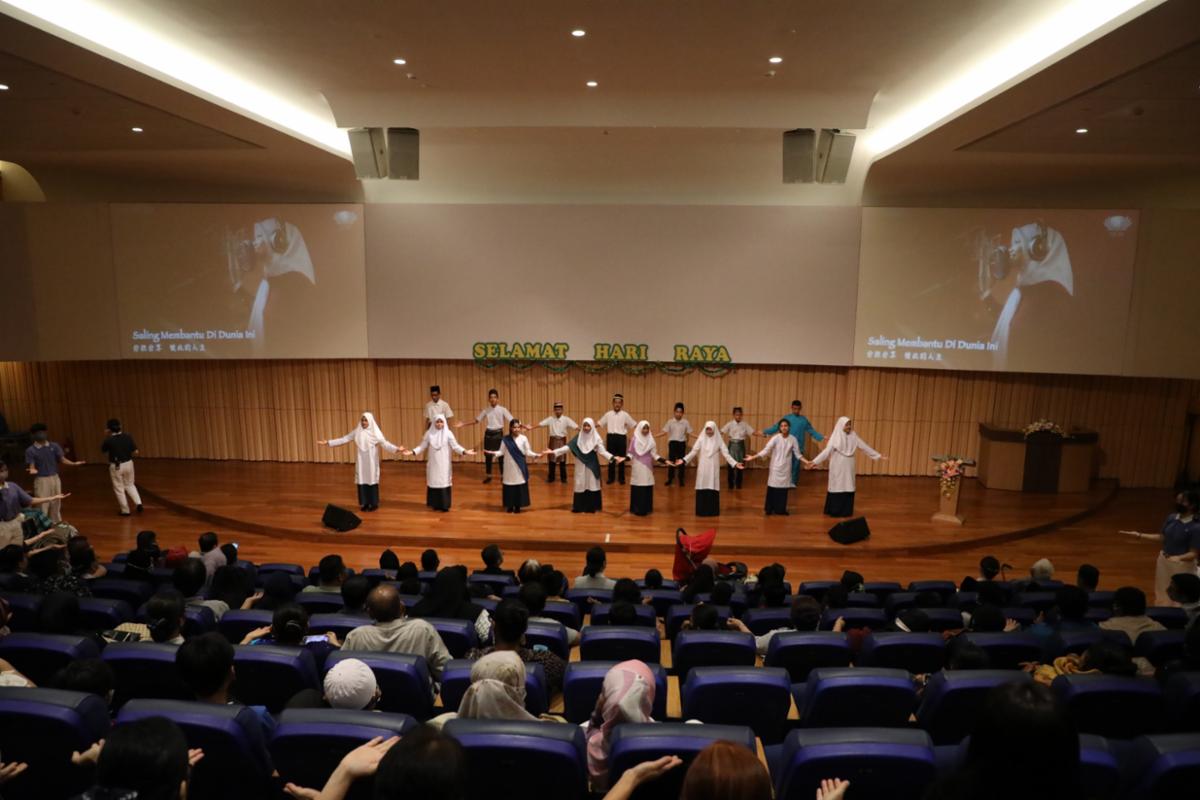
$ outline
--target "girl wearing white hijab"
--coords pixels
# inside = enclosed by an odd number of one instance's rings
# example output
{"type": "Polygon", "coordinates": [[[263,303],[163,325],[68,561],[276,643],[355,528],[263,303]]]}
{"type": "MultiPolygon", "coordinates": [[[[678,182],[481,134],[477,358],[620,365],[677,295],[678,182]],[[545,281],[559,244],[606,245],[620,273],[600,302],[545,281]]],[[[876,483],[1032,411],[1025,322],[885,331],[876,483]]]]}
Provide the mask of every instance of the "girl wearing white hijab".
{"type": "Polygon", "coordinates": [[[596,429],[594,420],[590,417],[584,419],[579,432],[563,447],[544,451],[544,455],[564,455],[569,452],[576,458],[572,513],[593,513],[602,510],[602,499],[600,487],[600,468],[598,456],[619,464],[626,459],[621,456],[615,456],[606,449],[596,429]]]}
{"type": "Polygon", "coordinates": [[[508,422],[509,434],[503,437],[497,450],[484,450],[486,455],[501,458],[502,487],[502,500],[507,513],[521,513],[522,509],[530,505],[528,484],[529,474],[527,459],[534,460],[542,454],[531,449],[527,437],[521,433],[523,425],[520,420],[514,418],[508,422]]]}
{"type": "Polygon", "coordinates": [[[526,667],[519,655],[512,651],[497,651],[481,657],[472,667],[470,675],[470,685],[463,696],[457,712],[444,713],[430,720],[428,724],[439,729],[448,721],[455,718],[472,719],[539,721],[525,709],[526,687],[526,667]]]}
{"type": "Polygon", "coordinates": [[[428,449],[427,466],[427,506],[433,510],[447,513],[451,505],[452,470],[451,451],[460,455],[474,455],[476,450],[463,448],[459,443],[447,424],[445,415],[437,414],[433,423],[426,431],[420,444],[412,450],[407,452],[417,456],[428,449]]]}
{"type": "Polygon", "coordinates": [[[666,461],[657,453],[655,440],[648,421],[642,420],[634,429],[633,441],[629,450],[629,456],[632,468],[630,498],[630,513],[639,516],[645,516],[653,512],[653,498],[655,479],[653,472],[654,463],[666,461]]]}
{"type": "Polygon", "coordinates": [[[720,516],[720,456],[732,468],[741,469],[745,466],[732,457],[718,430],[715,422],[710,420],[705,423],[701,433],[691,451],[684,457],[676,462],[676,465],[689,463],[699,457],[695,482],[695,515],[699,517],[706,516],[720,516]]]}
{"type": "Polygon", "coordinates": [[[791,472],[792,457],[801,458],[802,453],[795,437],[791,435],[789,421],[785,418],[778,422],[778,432],[773,435],[759,453],[745,458],[746,463],[758,458],[770,457],[765,505],[765,515],[787,515],[788,493],[793,487],[791,472]]]}
{"type": "Polygon", "coordinates": [[[861,440],[854,430],[850,417],[843,416],[839,418],[821,453],[810,461],[800,456],[807,470],[824,461],[829,460],[828,490],[824,510],[825,515],[833,517],[851,517],[854,512],[855,482],[855,454],[860,450],[874,460],[887,459],[861,440]]]}
{"type": "Polygon", "coordinates": [[[355,480],[360,508],[364,512],[377,510],[379,502],[380,458],[378,446],[391,453],[403,452],[403,449],[389,442],[380,429],[372,413],[368,411],[361,415],[359,427],[342,437],[332,440],[320,440],[316,443],[321,446],[337,447],[353,442],[356,448],[355,480]]]}

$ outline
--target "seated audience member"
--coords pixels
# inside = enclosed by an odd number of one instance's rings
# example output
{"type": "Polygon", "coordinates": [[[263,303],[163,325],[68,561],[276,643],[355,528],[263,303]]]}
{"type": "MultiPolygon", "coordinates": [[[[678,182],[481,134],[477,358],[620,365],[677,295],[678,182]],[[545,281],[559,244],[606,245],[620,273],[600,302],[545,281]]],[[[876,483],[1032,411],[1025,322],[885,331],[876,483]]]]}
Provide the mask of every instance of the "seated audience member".
{"type": "Polygon", "coordinates": [[[979,605],[971,615],[967,629],[972,632],[984,633],[995,632],[1012,632],[1020,629],[1020,625],[1016,620],[1005,618],[1002,608],[992,605],[979,605]]]}
{"type": "Polygon", "coordinates": [[[82,622],[78,596],[64,591],[46,595],[37,610],[37,632],[44,633],[88,636],[93,639],[99,647],[103,648],[104,642],[96,633],[85,629],[82,622]]]}
{"type": "Polygon", "coordinates": [[[368,651],[409,653],[424,657],[434,682],[440,682],[443,669],[451,657],[435,628],[424,620],[407,616],[405,608],[395,587],[387,584],[381,584],[371,591],[367,599],[366,607],[373,624],[356,627],[348,633],[342,646],[344,651],[368,651]]]}
{"type": "Polygon", "coordinates": [[[237,564],[239,560],[238,555],[238,547],[236,543],[228,542],[218,547],[226,559],[226,565],[231,566],[237,564]]]}
{"type": "Polygon", "coordinates": [[[608,625],[619,626],[636,626],[638,622],[637,606],[627,601],[618,601],[611,604],[609,608],[608,625]]]}
{"type": "Polygon", "coordinates": [[[977,716],[962,763],[949,775],[936,781],[926,792],[926,800],[1058,800],[1081,797],[1079,782],[1079,736],[1064,708],[1051,689],[1036,683],[1010,683],[996,687],[989,692],[977,716]]]}
{"type": "Polygon", "coordinates": [[[26,676],[21,673],[9,662],[0,658],[0,688],[36,688],[36,684],[26,676]]]}
{"type": "Polygon", "coordinates": [[[219,600],[225,603],[231,608],[246,608],[248,597],[252,605],[259,595],[254,592],[252,575],[245,570],[234,566],[227,565],[218,568],[212,576],[209,587],[206,594],[208,599],[219,600]]]}
{"type": "Polygon", "coordinates": [[[152,596],[146,607],[148,638],[154,642],[180,645],[184,642],[183,630],[186,618],[184,598],[177,591],[165,591],[152,596]]]}
{"type": "Polygon", "coordinates": [[[605,791],[609,786],[609,758],[612,733],[620,724],[653,722],[652,715],[656,687],[653,673],[642,661],[630,660],[615,664],[605,676],[596,706],[589,720],[584,727],[589,779],[593,791],[605,791]]]}
{"type": "Polygon", "coordinates": [[[602,547],[594,546],[587,551],[585,567],[581,576],[575,579],[574,588],[579,589],[610,590],[614,588],[616,581],[605,576],[604,572],[606,565],[606,552],[602,547]]]}
{"type": "Polygon", "coordinates": [[[411,580],[415,580],[420,581],[420,572],[416,564],[410,561],[407,561],[400,564],[395,571],[395,577],[398,582],[403,582],[411,580]]]}
{"type": "Polygon", "coordinates": [[[184,734],[177,724],[163,717],[151,717],[117,726],[85,753],[76,753],[72,760],[78,764],[95,764],[94,786],[81,795],[79,800],[183,800],[187,795],[190,768],[204,756],[201,750],[189,750],[184,734]]]}
{"type": "Polygon", "coordinates": [[[438,571],[440,562],[439,556],[435,550],[431,548],[423,551],[420,557],[421,569],[422,572],[435,573],[438,571]]]}
{"type": "Polygon", "coordinates": [[[148,583],[154,583],[155,579],[152,570],[155,564],[148,551],[136,549],[128,553],[121,578],[128,580],[137,580],[148,583]]]}
{"type": "Polygon", "coordinates": [[[213,613],[214,619],[218,622],[230,609],[229,605],[222,600],[212,599],[207,599],[202,595],[207,578],[207,573],[203,563],[200,559],[188,558],[174,569],[172,580],[174,586],[184,598],[187,605],[208,607],[213,613]]]}
{"type": "Polygon", "coordinates": [[[300,691],[288,701],[287,708],[329,708],[351,710],[375,710],[382,695],[375,676],[369,665],[358,659],[344,659],[339,661],[325,674],[322,690],[306,689],[300,691]]]}
{"type": "Polygon", "coordinates": [[[1145,660],[1132,658],[1132,648],[1110,640],[1102,640],[1093,644],[1082,654],[1068,654],[1055,658],[1049,663],[1024,665],[1030,671],[1035,681],[1049,687],[1058,676],[1073,674],[1103,674],[1127,677],[1133,677],[1139,674],[1152,675],[1154,670],[1145,660]]]}
{"type": "Polygon", "coordinates": [[[1097,591],[1100,578],[1100,572],[1098,568],[1090,564],[1081,564],[1077,571],[1076,586],[1089,594],[1093,592],[1097,591]]]}
{"type": "Polygon", "coordinates": [[[146,554],[149,558],[151,563],[151,567],[159,566],[161,560],[163,556],[163,552],[158,545],[156,532],[151,530],[143,530],[137,534],[136,539],[135,550],[146,554]]]}
{"type": "Polygon", "coordinates": [[[201,534],[198,540],[199,550],[189,553],[189,557],[199,558],[204,564],[209,580],[219,567],[226,566],[228,562],[224,553],[219,546],[218,535],[214,532],[210,531],[201,534]]]}
{"type": "Polygon", "coordinates": [[[365,602],[371,588],[369,579],[362,575],[355,575],[346,579],[341,588],[341,594],[343,605],[340,613],[353,615],[366,616],[365,602]]]}
{"type": "MultiPolygon", "coordinates": [[[[680,800],[772,800],[773,788],[770,776],[766,768],[754,753],[742,746],[728,741],[716,741],[706,746],[688,767],[680,795],[680,800]]],[[[825,797],[818,789],[818,798],[825,797]]]]}
{"type": "Polygon", "coordinates": [[[91,597],[91,591],[86,582],[70,572],[69,566],[63,557],[65,550],[58,548],[49,548],[33,551],[28,558],[29,571],[33,579],[31,592],[37,594],[69,593],[81,597],[91,597]]]}
{"type": "Polygon", "coordinates": [[[1166,630],[1163,625],[1145,615],[1146,605],[1146,595],[1139,589],[1129,586],[1118,588],[1114,593],[1111,618],[1100,623],[1099,628],[1106,630],[1121,631],[1125,633],[1131,645],[1136,643],[1137,637],[1143,632],[1166,630]]]}
{"type": "Polygon", "coordinates": [[[1049,660],[1054,656],[1057,646],[1054,640],[1056,634],[1063,633],[1083,632],[1096,629],[1096,625],[1086,618],[1088,607],[1088,594],[1077,586],[1063,586],[1056,590],[1055,606],[1033,625],[1028,628],[1028,632],[1038,637],[1042,643],[1044,654],[1043,660],[1049,660]]]}
{"type": "Polygon", "coordinates": [[[71,573],[80,579],[86,581],[103,577],[107,574],[107,570],[102,564],[98,563],[95,552],[85,537],[77,536],[67,542],[67,554],[71,573]]]}
{"type": "Polygon", "coordinates": [[[540,580],[542,586],[545,591],[548,600],[559,599],[565,599],[565,595],[568,587],[567,579],[564,573],[559,570],[551,569],[542,573],[540,580]]]}
{"type": "Polygon", "coordinates": [[[4,597],[0,596],[0,641],[11,633],[10,624],[12,620],[12,614],[11,607],[8,600],[4,597]]]}
{"type": "Polygon", "coordinates": [[[296,594],[296,588],[289,575],[283,572],[271,572],[265,579],[262,592],[252,603],[252,608],[258,610],[273,611],[282,606],[293,602],[296,594]]]}
{"type": "Polygon", "coordinates": [[[480,571],[482,574],[511,577],[516,578],[512,570],[506,570],[502,568],[504,560],[503,554],[500,547],[495,544],[489,544],[481,550],[481,558],[484,564],[484,568],[480,571]]]}
{"type": "Polygon", "coordinates": [[[1034,562],[1030,568],[1030,579],[1025,585],[1026,590],[1030,590],[1037,586],[1053,580],[1054,572],[1054,567],[1051,561],[1045,557],[1034,562]]]}
{"type": "Polygon", "coordinates": [[[760,589],[759,595],[760,599],[760,606],[766,608],[780,608],[784,607],[787,601],[787,597],[786,588],[782,582],[770,582],[764,585],[760,579],[759,583],[760,589]]]}
{"type": "Polygon", "coordinates": [[[341,555],[331,554],[321,558],[318,567],[318,585],[307,585],[301,590],[306,593],[313,592],[326,592],[335,593],[340,592],[341,587],[347,576],[347,571],[341,555]]]}
{"type": "Polygon", "coordinates": [[[240,644],[245,645],[273,645],[302,648],[311,653],[318,671],[322,670],[329,654],[341,645],[335,632],[326,632],[320,640],[309,641],[308,614],[305,609],[297,604],[287,604],[274,611],[271,625],[258,628],[247,633],[240,644]]]}
{"type": "Polygon", "coordinates": [[[714,571],[710,564],[701,564],[692,574],[681,592],[683,602],[689,604],[695,604],[697,595],[711,595],[716,583],[714,571]]]}
{"type": "Polygon", "coordinates": [[[730,583],[723,581],[718,581],[714,586],[711,595],[711,603],[716,606],[728,607],[732,601],[733,591],[733,587],[730,583]]]}
{"type": "Polygon", "coordinates": [[[76,659],[57,671],[51,682],[51,688],[94,694],[104,700],[106,704],[111,704],[115,686],[115,676],[109,664],[100,658],[76,659]]]}
{"type": "Polygon", "coordinates": [[[475,631],[480,640],[485,640],[489,637],[492,625],[490,616],[485,609],[470,600],[466,581],[465,569],[458,567],[447,567],[437,573],[429,593],[421,598],[410,611],[412,617],[431,617],[468,620],[474,622],[475,631]]]}
{"type": "Polygon", "coordinates": [[[542,570],[542,566],[538,560],[531,558],[522,563],[517,572],[517,576],[518,582],[522,585],[529,583],[539,581],[542,570]]]}
{"type": "MultiPolygon", "coordinates": [[[[220,633],[210,632],[187,640],[177,649],[175,661],[179,677],[198,702],[216,705],[228,705],[237,703],[233,690],[236,676],[234,666],[234,648],[220,633]]],[[[248,706],[256,712],[259,725],[245,730],[259,763],[269,768],[272,762],[266,746],[277,724],[262,706],[248,706]]]]}
{"type": "Polygon", "coordinates": [[[732,626],[727,625],[722,623],[717,607],[713,604],[699,603],[693,607],[689,618],[682,623],[681,630],[722,630],[732,626]]]}
{"type": "Polygon", "coordinates": [[[930,632],[932,625],[928,614],[921,608],[914,607],[904,609],[897,614],[894,620],[886,629],[895,632],[922,633],[930,632]]]}
{"type": "Polygon", "coordinates": [[[650,569],[645,572],[643,583],[646,589],[657,590],[663,588],[663,574],[657,569],[650,569]]]}
{"type": "Polygon", "coordinates": [[[463,749],[457,741],[428,725],[422,725],[402,738],[394,737],[386,740],[375,738],[347,754],[319,792],[289,783],[284,787],[291,796],[311,800],[343,800],[356,780],[374,775],[374,800],[466,800],[468,767],[463,749]]]}
{"type": "MultiPolygon", "coordinates": [[[[544,612],[547,600],[544,590],[539,582],[529,582],[521,585],[517,598],[525,605],[530,614],[529,621],[552,623],[557,622],[552,618],[544,616],[544,612]]],[[[569,627],[564,626],[570,648],[576,646],[579,638],[579,631],[569,627]]]]}
{"type": "Polygon", "coordinates": [[[525,664],[515,652],[499,651],[483,656],[473,664],[470,675],[470,685],[464,694],[457,712],[444,713],[430,720],[428,724],[440,729],[447,721],[457,718],[527,721],[538,720],[525,709],[526,687],[526,673],[525,664]]]}
{"type": "Polygon", "coordinates": [[[612,591],[612,602],[627,602],[636,605],[644,602],[641,592],[635,581],[629,578],[621,578],[615,582],[612,591]]]}
{"type": "Polygon", "coordinates": [[[11,544],[0,549],[0,586],[8,591],[24,593],[32,592],[36,582],[35,578],[29,573],[28,557],[25,548],[17,544],[11,544]]]}
{"type": "Polygon", "coordinates": [[[390,549],[386,549],[379,555],[379,568],[384,571],[388,578],[395,579],[400,567],[400,562],[397,554],[390,549]]]}
{"type": "Polygon", "coordinates": [[[976,670],[989,669],[991,665],[990,657],[985,649],[963,637],[955,637],[947,642],[946,652],[945,669],[950,670],[976,670]]]}
{"type": "Polygon", "coordinates": [[[1167,594],[1170,600],[1178,605],[1187,614],[1187,624],[1191,625],[1200,613],[1200,576],[1190,573],[1177,573],[1171,577],[1167,590],[1167,594]]]}
{"type": "Polygon", "coordinates": [[[493,616],[493,646],[473,649],[466,654],[467,659],[475,660],[494,652],[514,651],[525,663],[540,663],[545,673],[548,695],[552,696],[561,692],[566,663],[561,657],[543,648],[531,649],[525,646],[524,639],[530,612],[516,599],[506,599],[499,603],[493,616]]]}
{"type": "MultiPolygon", "coordinates": [[[[821,604],[813,597],[806,595],[798,595],[793,598],[792,603],[789,624],[755,637],[755,644],[758,655],[765,656],[771,640],[776,634],[787,631],[814,631],[818,630],[823,610],[821,604]]],[[[740,619],[730,618],[728,627],[748,633],[751,632],[740,619]]],[[[841,630],[840,626],[835,625],[834,630],[841,630]]]]}
{"type": "Polygon", "coordinates": [[[849,593],[854,593],[863,591],[863,587],[865,580],[862,574],[855,571],[845,570],[839,581],[842,588],[849,593]]]}
{"type": "Polygon", "coordinates": [[[1159,680],[1165,683],[1170,677],[1179,672],[1200,672],[1200,624],[1191,624],[1186,628],[1182,657],[1167,662],[1157,671],[1156,676],[1159,680]]]}

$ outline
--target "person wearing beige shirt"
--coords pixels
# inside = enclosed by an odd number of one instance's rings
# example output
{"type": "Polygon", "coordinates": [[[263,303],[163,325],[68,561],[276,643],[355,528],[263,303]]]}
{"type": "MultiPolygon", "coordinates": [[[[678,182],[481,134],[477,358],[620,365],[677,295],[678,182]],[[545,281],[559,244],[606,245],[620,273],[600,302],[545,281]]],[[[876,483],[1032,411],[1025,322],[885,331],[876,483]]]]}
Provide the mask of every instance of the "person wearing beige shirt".
{"type": "Polygon", "coordinates": [[[435,628],[425,620],[407,617],[405,607],[395,586],[382,583],[368,595],[366,607],[374,624],[356,627],[347,634],[342,646],[343,651],[364,651],[404,653],[422,656],[426,660],[430,674],[435,682],[440,682],[444,667],[451,659],[450,654],[435,628]]]}

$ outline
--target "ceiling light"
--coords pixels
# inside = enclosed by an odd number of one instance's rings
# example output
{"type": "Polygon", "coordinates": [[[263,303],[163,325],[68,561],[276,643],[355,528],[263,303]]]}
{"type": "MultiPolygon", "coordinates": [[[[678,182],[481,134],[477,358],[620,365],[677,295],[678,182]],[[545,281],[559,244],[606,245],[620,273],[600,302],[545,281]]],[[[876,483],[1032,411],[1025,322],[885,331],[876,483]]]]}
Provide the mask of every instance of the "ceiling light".
{"type": "Polygon", "coordinates": [[[5,91],[9,90],[9,86],[5,84],[0,83],[0,91],[5,91]]]}
{"type": "Polygon", "coordinates": [[[393,58],[393,64],[401,66],[406,65],[407,61],[403,58],[393,58]]]}
{"type": "Polygon", "coordinates": [[[1088,128],[1084,127],[1080,127],[1080,128],[1075,129],[1075,133],[1080,135],[1089,133],[1088,132],[1088,128]]]}
{"type": "Polygon", "coordinates": [[[774,64],[779,64],[783,62],[783,58],[779,56],[773,56],[768,59],[769,63],[774,64]]]}
{"type": "Polygon", "coordinates": [[[576,38],[581,38],[586,35],[586,31],[583,29],[575,29],[571,31],[571,35],[576,38]]]}
{"type": "Polygon", "coordinates": [[[1010,86],[1018,80],[1073,52],[1145,11],[1159,4],[1160,0],[1060,0],[1055,4],[1043,3],[1047,10],[1025,27],[994,38],[994,46],[983,52],[963,69],[947,75],[944,83],[884,120],[865,137],[866,152],[873,158],[893,151],[1010,86]]]}
{"type": "Polygon", "coordinates": [[[590,88],[594,88],[598,87],[598,82],[593,80],[589,81],[587,81],[586,86],[590,88]]]}
{"type": "Polygon", "coordinates": [[[142,133],[144,129],[141,127],[132,127],[131,130],[134,133],[142,133]]]}
{"type": "Polygon", "coordinates": [[[3,13],[119,62],[346,159],[351,158],[347,133],[338,127],[327,107],[311,106],[291,95],[275,92],[214,56],[207,56],[185,44],[183,37],[174,37],[139,19],[135,11],[123,12],[100,0],[76,0],[48,3],[43,0],[0,0],[3,13]]]}

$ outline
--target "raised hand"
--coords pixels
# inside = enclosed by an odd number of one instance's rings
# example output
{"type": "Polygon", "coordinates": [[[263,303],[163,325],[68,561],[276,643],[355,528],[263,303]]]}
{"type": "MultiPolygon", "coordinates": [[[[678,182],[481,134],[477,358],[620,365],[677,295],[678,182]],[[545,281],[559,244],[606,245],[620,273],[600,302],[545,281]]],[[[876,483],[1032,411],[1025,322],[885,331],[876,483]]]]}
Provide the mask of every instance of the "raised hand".
{"type": "Polygon", "coordinates": [[[348,753],[342,760],[339,767],[355,779],[375,774],[382,757],[399,741],[399,737],[394,736],[386,740],[382,737],[376,737],[348,753]]]}
{"type": "Polygon", "coordinates": [[[319,446],[327,446],[328,444],[328,440],[317,440],[316,444],[319,446]]]}
{"type": "Polygon", "coordinates": [[[851,782],[836,778],[831,779],[823,779],[816,791],[816,800],[841,800],[844,796],[851,782]]]}
{"type": "Polygon", "coordinates": [[[0,763],[0,785],[18,776],[28,768],[28,764],[21,762],[0,763]]]}

